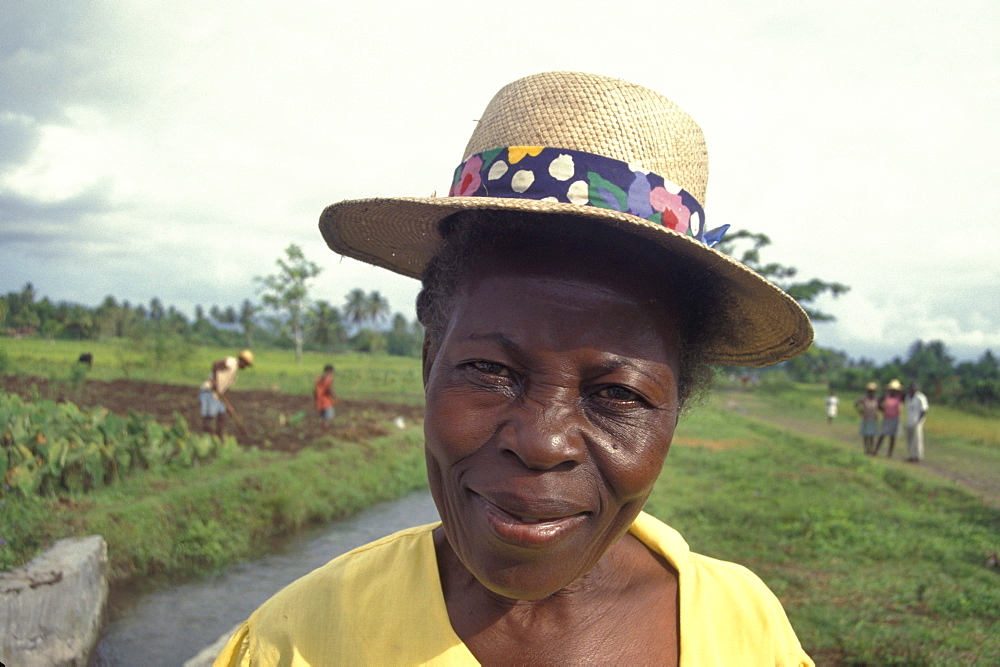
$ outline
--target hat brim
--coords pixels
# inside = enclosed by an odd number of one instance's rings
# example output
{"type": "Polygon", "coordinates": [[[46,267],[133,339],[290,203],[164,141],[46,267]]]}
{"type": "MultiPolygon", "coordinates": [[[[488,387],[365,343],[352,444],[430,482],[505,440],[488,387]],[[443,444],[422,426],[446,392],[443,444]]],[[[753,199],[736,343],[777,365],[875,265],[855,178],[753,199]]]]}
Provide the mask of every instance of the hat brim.
{"type": "Polygon", "coordinates": [[[480,197],[435,197],[431,198],[377,198],[344,201],[328,206],[321,215],[319,226],[327,245],[335,252],[418,279],[442,242],[438,229],[439,222],[453,213],[471,210],[489,210],[583,216],[647,239],[669,252],[689,258],[693,264],[704,269],[704,280],[716,282],[727,301],[720,313],[725,322],[718,323],[736,335],[722,339],[708,351],[711,362],[723,365],[764,367],[792,358],[807,349],[813,341],[813,330],[808,317],[797,302],[777,287],[742,264],[688,236],[630,214],[608,209],[566,203],[519,199],[480,197]]]}

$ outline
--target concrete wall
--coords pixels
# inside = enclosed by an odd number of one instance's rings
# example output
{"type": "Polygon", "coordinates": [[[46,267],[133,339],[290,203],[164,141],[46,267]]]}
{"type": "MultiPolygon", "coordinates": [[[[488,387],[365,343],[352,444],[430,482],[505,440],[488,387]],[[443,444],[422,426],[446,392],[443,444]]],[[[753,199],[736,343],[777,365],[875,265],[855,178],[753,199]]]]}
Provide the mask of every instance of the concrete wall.
{"type": "Polygon", "coordinates": [[[73,665],[86,666],[98,638],[108,594],[106,542],[99,536],[59,540],[47,551],[22,568],[0,573],[0,661],[9,666],[73,665]]]}

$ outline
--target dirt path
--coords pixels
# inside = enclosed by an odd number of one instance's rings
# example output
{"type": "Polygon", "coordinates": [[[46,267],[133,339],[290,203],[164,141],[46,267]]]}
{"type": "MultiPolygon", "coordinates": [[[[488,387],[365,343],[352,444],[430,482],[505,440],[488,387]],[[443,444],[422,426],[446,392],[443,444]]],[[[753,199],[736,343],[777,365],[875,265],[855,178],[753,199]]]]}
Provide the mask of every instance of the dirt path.
{"type": "MultiPolygon", "coordinates": [[[[765,406],[765,399],[751,392],[724,389],[716,391],[723,397],[722,404],[731,410],[746,414],[786,429],[812,436],[837,440],[844,445],[861,451],[862,446],[857,424],[853,414],[842,413],[831,426],[819,411],[816,418],[805,418],[793,412],[773,413],[773,408],[765,406]]],[[[1000,509],[1000,475],[994,470],[982,470],[980,474],[971,474],[948,465],[949,457],[942,455],[936,456],[934,451],[930,449],[924,461],[919,464],[920,471],[955,482],[973,493],[990,506],[1000,509]]],[[[896,441],[893,460],[886,458],[887,443],[883,443],[878,460],[890,465],[895,465],[912,469],[914,464],[905,463],[906,445],[905,437],[899,437],[896,441]]]]}
{"type": "MultiPolygon", "coordinates": [[[[29,398],[36,396],[61,401],[70,401],[84,407],[103,406],[118,414],[127,414],[131,411],[153,415],[160,423],[171,423],[175,412],[183,416],[194,431],[201,428],[197,387],[125,380],[106,382],[89,380],[78,390],[62,385],[54,385],[42,378],[15,376],[0,376],[0,390],[29,398]]],[[[229,393],[230,401],[248,430],[249,437],[240,434],[232,420],[227,420],[227,432],[237,436],[241,445],[282,451],[295,452],[310,444],[320,433],[318,420],[313,409],[311,397],[263,390],[234,390],[229,393]]],[[[396,417],[402,417],[409,422],[423,420],[423,406],[365,401],[342,401],[337,407],[337,416],[328,434],[337,439],[358,442],[388,434],[396,417]]]]}

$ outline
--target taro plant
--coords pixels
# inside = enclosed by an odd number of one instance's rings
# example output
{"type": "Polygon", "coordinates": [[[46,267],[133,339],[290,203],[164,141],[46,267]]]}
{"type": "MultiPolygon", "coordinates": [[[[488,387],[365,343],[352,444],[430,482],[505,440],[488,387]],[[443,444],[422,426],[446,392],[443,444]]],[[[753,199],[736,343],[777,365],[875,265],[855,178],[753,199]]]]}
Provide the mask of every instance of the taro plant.
{"type": "Polygon", "coordinates": [[[3,480],[0,497],[11,494],[24,496],[78,494],[113,483],[133,470],[166,467],[190,467],[219,455],[222,451],[237,447],[231,436],[221,440],[214,436],[191,432],[183,417],[175,412],[173,424],[162,426],[149,415],[132,413],[125,417],[111,413],[106,408],[82,409],[71,403],[55,403],[51,401],[25,402],[17,395],[3,394],[0,398],[0,474],[3,480]]]}

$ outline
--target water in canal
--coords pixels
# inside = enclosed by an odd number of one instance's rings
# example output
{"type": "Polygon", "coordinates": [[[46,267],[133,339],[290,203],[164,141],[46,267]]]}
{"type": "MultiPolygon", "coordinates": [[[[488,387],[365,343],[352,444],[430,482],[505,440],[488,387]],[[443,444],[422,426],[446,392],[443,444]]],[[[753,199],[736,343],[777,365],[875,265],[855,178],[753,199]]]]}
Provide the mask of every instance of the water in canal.
{"type": "Polygon", "coordinates": [[[438,515],[428,491],[408,495],[398,500],[374,506],[353,517],[293,538],[279,552],[257,561],[237,565],[215,576],[194,582],[153,591],[115,605],[95,652],[94,664],[101,666],[178,666],[238,624],[270,596],[289,583],[346,551],[401,529],[437,521],[438,515]]]}

